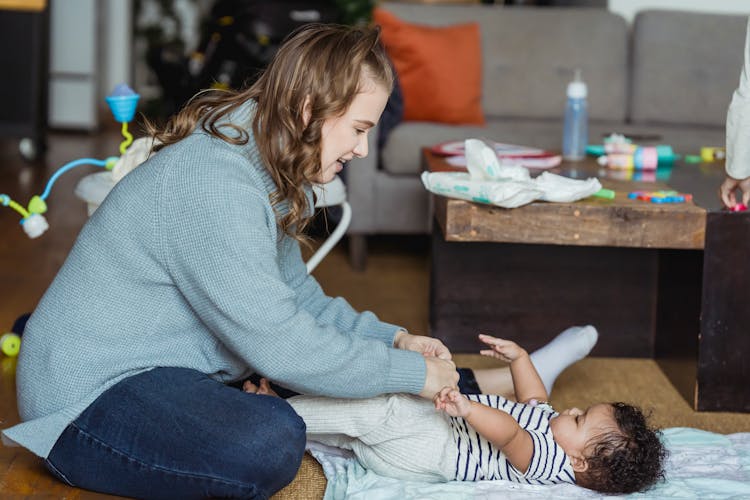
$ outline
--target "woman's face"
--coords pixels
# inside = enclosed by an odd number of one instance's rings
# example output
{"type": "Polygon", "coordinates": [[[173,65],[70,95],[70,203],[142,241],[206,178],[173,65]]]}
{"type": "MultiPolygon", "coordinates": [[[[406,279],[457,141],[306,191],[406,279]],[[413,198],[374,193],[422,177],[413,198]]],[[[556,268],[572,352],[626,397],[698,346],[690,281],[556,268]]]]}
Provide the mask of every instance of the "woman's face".
{"type": "Polygon", "coordinates": [[[318,183],[327,183],[333,180],[336,174],[342,170],[345,163],[354,158],[367,156],[368,150],[368,133],[375,125],[379,119],[384,109],[388,99],[388,94],[383,87],[368,79],[362,87],[362,91],[356,95],[350,106],[342,116],[330,118],[325,121],[322,128],[321,151],[321,170],[313,180],[318,183]]]}

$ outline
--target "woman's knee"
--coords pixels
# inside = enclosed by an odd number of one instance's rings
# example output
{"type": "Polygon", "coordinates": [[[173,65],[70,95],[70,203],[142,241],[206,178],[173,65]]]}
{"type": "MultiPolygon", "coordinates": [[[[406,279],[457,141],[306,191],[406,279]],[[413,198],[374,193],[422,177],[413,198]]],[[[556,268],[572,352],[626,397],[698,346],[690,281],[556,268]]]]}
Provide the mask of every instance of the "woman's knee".
{"type": "Polygon", "coordinates": [[[269,421],[269,431],[271,435],[271,442],[279,443],[283,443],[293,449],[299,451],[300,459],[305,447],[306,437],[306,426],[303,420],[286,401],[274,398],[272,409],[270,412],[271,417],[269,421]]]}
{"type": "Polygon", "coordinates": [[[275,463],[270,463],[269,467],[276,469],[276,473],[282,483],[281,487],[292,481],[296,475],[299,468],[305,451],[306,437],[306,426],[302,418],[295,412],[291,406],[286,403],[279,410],[280,415],[277,416],[277,434],[274,440],[281,449],[281,453],[274,454],[276,459],[275,463]]]}
{"type": "Polygon", "coordinates": [[[248,439],[243,443],[237,443],[234,453],[242,457],[243,468],[240,472],[244,480],[252,483],[271,494],[280,489],[293,480],[299,468],[305,449],[306,438],[304,422],[285,400],[268,396],[256,396],[259,400],[254,405],[266,406],[265,411],[267,418],[260,428],[256,425],[248,426],[248,439]]]}

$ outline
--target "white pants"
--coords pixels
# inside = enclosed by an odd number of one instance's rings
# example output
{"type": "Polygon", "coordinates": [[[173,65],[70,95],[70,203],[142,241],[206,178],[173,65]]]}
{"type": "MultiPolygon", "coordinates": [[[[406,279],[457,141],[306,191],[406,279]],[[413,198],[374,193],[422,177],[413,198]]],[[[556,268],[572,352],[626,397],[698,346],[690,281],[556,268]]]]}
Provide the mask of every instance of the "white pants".
{"type": "Polygon", "coordinates": [[[457,449],[447,415],[436,410],[432,402],[415,396],[403,394],[390,394],[367,399],[340,399],[306,396],[297,396],[287,400],[306,423],[308,439],[353,451],[363,466],[381,475],[400,479],[436,482],[453,480],[455,476],[457,449]]]}

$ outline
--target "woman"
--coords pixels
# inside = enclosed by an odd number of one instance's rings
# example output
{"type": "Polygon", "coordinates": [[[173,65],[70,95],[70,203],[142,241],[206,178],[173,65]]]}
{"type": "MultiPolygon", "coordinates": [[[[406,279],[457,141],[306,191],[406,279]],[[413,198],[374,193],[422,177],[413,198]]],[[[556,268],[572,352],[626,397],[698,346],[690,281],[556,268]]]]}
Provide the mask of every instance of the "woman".
{"type": "Polygon", "coordinates": [[[285,401],[260,395],[249,396],[229,384],[256,372],[300,393],[342,397],[366,397],[398,391],[432,397],[444,386],[455,386],[458,377],[449,352],[437,339],[411,335],[398,327],[379,321],[371,312],[356,313],[344,299],[327,297],[305,269],[297,242],[312,211],[311,182],[328,183],[349,159],[367,155],[367,135],[381,116],[394,78],[375,29],[310,24],[289,37],[259,81],[243,92],[206,93],[195,98],[155,136],[162,144],[158,153],[119,182],[81,231],[75,246],[27,324],[17,372],[18,400],[22,423],[4,431],[5,437],[40,455],[53,475],[73,486],[132,497],[268,497],[293,479],[303,454],[305,426],[285,401]]]}
{"type": "Polygon", "coordinates": [[[719,195],[724,205],[730,209],[741,203],[746,206],[750,204],[750,17],[748,21],[743,57],[744,62],[740,76],[740,82],[732,97],[728,111],[726,125],[726,157],[725,164],[726,176],[719,189],[719,195]],[[738,189],[742,198],[738,201],[735,193],[738,189]]]}

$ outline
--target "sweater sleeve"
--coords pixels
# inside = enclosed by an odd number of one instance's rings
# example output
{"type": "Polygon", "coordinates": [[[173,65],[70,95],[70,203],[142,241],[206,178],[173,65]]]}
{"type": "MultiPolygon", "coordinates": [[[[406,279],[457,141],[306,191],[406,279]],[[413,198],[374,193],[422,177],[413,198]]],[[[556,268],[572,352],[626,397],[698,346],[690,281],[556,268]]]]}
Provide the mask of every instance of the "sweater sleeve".
{"type": "Polygon", "coordinates": [[[203,155],[193,150],[189,160],[194,168],[180,168],[181,175],[167,174],[160,198],[159,238],[161,255],[175,284],[207,328],[225,348],[257,372],[289,388],[302,393],[341,397],[366,397],[393,392],[418,393],[423,388],[426,372],[425,362],[420,354],[391,348],[381,341],[342,333],[335,325],[322,323],[300,306],[296,292],[284,281],[280,266],[285,264],[278,253],[276,224],[266,192],[249,182],[246,165],[239,164],[242,159],[219,148],[212,148],[203,155]]]}
{"type": "Polygon", "coordinates": [[[726,173],[736,179],[742,179],[750,177],[750,17],[748,21],[743,57],[743,66],[741,71],[739,85],[733,94],[727,115],[726,130],[726,173]]]}
{"type": "Polygon", "coordinates": [[[314,316],[320,325],[332,325],[340,331],[350,334],[379,340],[390,346],[393,345],[394,337],[397,331],[405,328],[389,323],[380,321],[376,315],[368,311],[358,312],[342,297],[333,298],[326,295],[315,278],[308,274],[300,252],[299,242],[291,238],[285,238],[284,246],[289,256],[289,276],[288,281],[297,294],[299,306],[314,316]]]}

